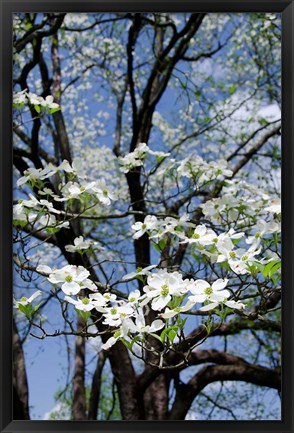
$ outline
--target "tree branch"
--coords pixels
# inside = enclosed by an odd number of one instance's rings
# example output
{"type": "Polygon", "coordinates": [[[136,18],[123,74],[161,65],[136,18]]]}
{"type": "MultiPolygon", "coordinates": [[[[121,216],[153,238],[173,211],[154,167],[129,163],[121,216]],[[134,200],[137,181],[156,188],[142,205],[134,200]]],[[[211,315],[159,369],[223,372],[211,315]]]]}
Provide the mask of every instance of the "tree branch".
{"type": "Polygon", "coordinates": [[[178,384],[175,400],[169,415],[169,420],[177,420],[184,419],[188,412],[195,398],[205,387],[211,383],[221,381],[241,381],[254,384],[255,385],[269,387],[279,391],[281,388],[281,379],[279,370],[274,370],[257,365],[241,362],[233,365],[226,364],[226,365],[207,366],[202,369],[186,384],[178,384]]]}

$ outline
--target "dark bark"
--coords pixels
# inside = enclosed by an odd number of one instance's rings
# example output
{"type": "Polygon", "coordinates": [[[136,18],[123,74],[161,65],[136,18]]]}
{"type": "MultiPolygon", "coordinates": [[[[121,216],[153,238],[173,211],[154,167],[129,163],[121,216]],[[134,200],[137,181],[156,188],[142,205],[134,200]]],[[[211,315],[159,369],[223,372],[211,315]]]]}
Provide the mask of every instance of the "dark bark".
{"type": "MultiPolygon", "coordinates": [[[[75,357],[74,364],[73,387],[73,395],[72,416],[73,420],[86,420],[86,407],[85,384],[85,338],[81,336],[77,336],[75,342],[75,357]]],[[[82,331],[85,325],[84,320],[78,315],[77,322],[77,329],[80,333],[82,331]]]]}
{"type": "Polygon", "coordinates": [[[118,390],[121,414],[124,420],[136,420],[145,419],[144,414],[144,409],[141,403],[141,399],[142,397],[138,392],[136,375],[128,352],[124,345],[120,342],[119,342],[111,348],[109,352],[109,358],[114,379],[118,390]]]}
{"type": "Polygon", "coordinates": [[[21,38],[14,44],[15,49],[17,53],[23,50],[27,44],[34,41],[41,41],[44,37],[52,35],[56,33],[61,26],[63,22],[64,18],[66,14],[62,13],[54,17],[54,19],[51,18],[51,23],[52,23],[51,27],[47,30],[39,31],[40,28],[44,27],[46,23],[49,19],[49,13],[48,15],[41,25],[34,25],[32,29],[31,29],[21,38]]]}
{"type": "Polygon", "coordinates": [[[169,381],[166,374],[160,374],[150,385],[147,389],[144,395],[145,419],[150,420],[163,420],[167,419],[168,413],[168,397],[169,381]]]}
{"type": "MultiPolygon", "coordinates": [[[[69,140],[63,115],[61,110],[53,113],[53,119],[56,131],[56,135],[55,139],[57,141],[61,159],[66,159],[70,163],[72,162],[72,158],[71,153],[69,140]]],[[[51,48],[51,54],[53,69],[53,95],[56,102],[60,104],[61,95],[62,91],[61,86],[61,69],[59,53],[58,40],[58,36],[56,33],[53,37],[51,48]]],[[[58,158],[60,155],[54,155],[58,158]]]]}
{"type": "Polygon", "coordinates": [[[101,388],[101,384],[103,367],[104,367],[106,359],[106,355],[104,351],[101,351],[98,356],[97,366],[96,367],[95,372],[93,376],[91,390],[89,405],[88,414],[88,420],[95,420],[97,419],[97,415],[100,398],[101,388]]]}
{"type": "Polygon", "coordinates": [[[270,387],[280,391],[281,385],[280,371],[270,369],[256,365],[241,362],[233,365],[223,365],[207,366],[202,369],[186,384],[179,384],[177,388],[175,400],[169,415],[169,420],[180,420],[185,418],[196,396],[210,383],[220,381],[241,381],[260,386],[270,387]]]}
{"type": "Polygon", "coordinates": [[[18,420],[30,420],[29,409],[29,394],[28,385],[25,362],[24,354],[23,350],[22,345],[16,324],[13,318],[13,419],[18,420]]]}

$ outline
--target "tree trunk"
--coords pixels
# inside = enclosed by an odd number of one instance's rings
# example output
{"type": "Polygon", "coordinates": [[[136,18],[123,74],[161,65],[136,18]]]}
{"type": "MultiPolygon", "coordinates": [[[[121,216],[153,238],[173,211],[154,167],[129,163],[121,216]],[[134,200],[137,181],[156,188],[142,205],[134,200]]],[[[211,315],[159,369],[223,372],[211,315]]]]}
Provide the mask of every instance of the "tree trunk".
{"type": "Polygon", "coordinates": [[[17,328],[14,318],[13,319],[13,420],[29,420],[30,418],[29,412],[28,391],[28,386],[24,355],[22,345],[17,328]]]}
{"type": "Polygon", "coordinates": [[[101,380],[103,368],[106,360],[106,356],[104,350],[99,353],[96,369],[93,378],[92,382],[90,400],[89,405],[88,416],[88,420],[95,420],[97,419],[97,415],[100,398],[101,388],[101,380]]]}
{"type": "Polygon", "coordinates": [[[168,419],[168,381],[165,374],[162,374],[158,377],[157,377],[147,389],[144,395],[145,419],[150,420],[164,420],[168,419]]]}
{"type": "MultiPolygon", "coordinates": [[[[72,414],[73,420],[86,420],[86,406],[85,383],[85,340],[82,336],[77,336],[75,346],[75,362],[74,366],[73,389],[73,399],[72,414]]],[[[81,332],[84,326],[84,322],[82,318],[78,315],[77,324],[77,328],[78,332],[81,332]]]]}
{"type": "Polygon", "coordinates": [[[136,375],[128,352],[124,345],[120,342],[119,342],[109,350],[109,358],[116,385],[118,390],[121,414],[123,420],[140,420],[144,419],[144,410],[141,397],[138,393],[136,375]]]}

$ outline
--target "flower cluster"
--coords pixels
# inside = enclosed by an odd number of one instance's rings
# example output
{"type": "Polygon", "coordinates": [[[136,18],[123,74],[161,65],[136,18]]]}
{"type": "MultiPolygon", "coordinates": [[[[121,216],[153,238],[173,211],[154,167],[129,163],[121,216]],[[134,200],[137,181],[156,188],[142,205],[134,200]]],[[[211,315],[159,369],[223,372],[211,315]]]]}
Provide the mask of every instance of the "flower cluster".
{"type": "Polygon", "coordinates": [[[83,236],[79,236],[74,239],[74,244],[72,245],[67,245],[65,246],[65,250],[72,253],[79,252],[81,253],[82,252],[94,247],[97,248],[101,250],[103,248],[99,246],[98,243],[91,240],[84,239],[83,236]]]}
{"type": "Polygon", "coordinates": [[[58,270],[53,270],[48,266],[43,265],[39,265],[36,269],[36,271],[46,276],[49,282],[55,286],[61,285],[61,290],[67,295],[75,295],[79,294],[82,289],[88,289],[95,292],[97,291],[96,285],[88,278],[90,274],[89,271],[82,266],[67,265],[62,268],[58,270]]]}
{"type": "Polygon", "coordinates": [[[234,273],[242,275],[251,273],[251,266],[257,262],[265,263],[265,259],[259,260],[257,256],[261,253],[261,246],[262,240],[271,234],[280,232],[280,223],[272,220],[268,222],[262,219],[254,226],[254,231],[246,237],[244,232],[240,231],[236,231],[232,228],[225,232],[218,234],[212,229],[204,224],[196,225],[190,222],[187,214],[183,214],[179,219],[172,217],[167,217],[161,220],[153,215],[147,215],[143,222],[137,222],[131,226],[135,232],[132,238],[137,239],[146,233],[148,234],[149,238],[155,242],[159,242],[167,234],[173,235],[179,242],[179,244],[189,244],[194,251],[198,251],[209,258],[212,263],[220,263],[227,262],[229,266],[234,273]],[[237,246],[243,240],[243,247],[237,246]]]}
{"type": "Polygon", "coordinates": [[[148,154],[156,156],[157,161],[160,161],[170,155],[169,153],[165,153],[160,151],[153,151],[148,147],[146,143],[139,143],[137,147],[136,147],[134,151],[129,153],[123,157],[120,157],[119,160],[120,164],[122,165],[121,170],[123,173],[127,173],[131,170],[137,167],[142,166],[147,155],[148,154]]]}
{"type": "MultiPolygon", "coordinates": [[[[47,266],[39,265],[36,270],[47,277],[48,281],[55,286],[60,288],[66,294],[64,301],[73,304],[78,311],[88,313],[94,309],[103,315],[103,324],[113,329],[114,335],[102,346],[106,349],[112,346],[119,339],[132,339],[134,335],[151,334],[169,325],[169,320],[183,312],[187,312],[193,309],[196,304],[205,304],[198,310],[205,312],[212,310],[220,306],[226,306],[232,309],[244,310],[245,305],[232,299],[231,292],[224,288],[228,285],[228,279],[218,279],[210,285],[206,280],[183,279],[181,272],[169,272],[165,269],[158,269],[154,272],[150,272],[155,266],[150,266],[137,272],[135,276],[144,275],[147,279],[142,294],[137,290],[132,291],[129,295],[127,300],[118,300],[116,295],[107,292],[103,294],[98,292],[96,286],[89,278],[89,272],[82,266],[68,265],[60,269],[54,270],[47,266]],[[149,326],[145,322],[143,308],[148,306],[159,315],[149,326]],[[86,288],[93,292],[87,295],[81,294],[81,290],[86,288]]],[[[132,278],[132,274],[125,276],[125,280],[132,278]]]]}
{"type": "Polygon", "coordinates": [[[57,231],[58,229],[63,228],[69,228],[69,222],[67,221],[57,220],[55,214],[60,214],[60,211],[54,208],[52,203],[45,199],[41,199],[39,200],[31,194],[29,194],[29,200],[20,199],[17,204],[13,206],[13,221],[15,226],[25,227],[28,224],[34,225],[35,229],[51,228],[57,231]]]}
{"type": "Polygon", "coordinates": [[[44,98],[33,93],[28,93],[26,89],[20,92],[15,92],[13,95],[13,106],[16,108],[21,108],[23,105],[28,104],[33,106],[39,113],[42,109],[49,110],[50,113],[53,113],[59,110],[60,108],[59,104],[55,103],[52,95],[49,95],[44,98]]]}
{"type": "Polygon", "coordinates": [[[260,190],[255,186],[243,181],[236,182],[236,180],[227,180],[223,189],[223,193],[221,197],[211,199],[202,204],[201,207],[204,215],[211,220],[220,223],[236,223],[240,226],[246,224],[252,224],[257,216],[271,218],[280,215],[281,211],[281,201],[279,197],[274,198],[260,190]]]}
{"type": "Polygon", "coordinates": [[[194,226],[194,223],[189,222],[189,218],[188,214],[183,214],[179,219],[172,217],[167,217],[163,219],[159,219],[154,215],[147,215],[143,222],[137,222],[130,227],[136,232],[133,234],[133,238],[136,239],[140,238],[146,232],[150,235],[150,239],[158,239],[163,238],[165,234],[169,233],[175,235],[181,233],[185,228],[194,226]]]}
{"type": "Polygon", "coordinates": [[[228,168],[228,164],[226,160],[220,159],[222,160],[208,162],[204,160],[204,159],[197,155],[193,155],[188,157],[181,161],[177,168],[177,172],[182,176],[195,181],[200,185],[201,185],[213,180],[222,180],[228,177],[232,176],[233,172],[228,168]]]}
{"type": "MultiPolygon", "coordinates": [[[[39,194],[50,195],[55,201],[66,201],[71,199],[78,198],[84,193],[92,194],[97,198],[100,203],[109,206],[112,200],[115,200],[115,195],[107,188],[103,182],[94,181],[90,182],[86,182],[82,179],[79,183],[71,180],[64,184],[60,184],[59,188],[60,190],[61,196],[54,194],[52,190],[49,188],[40,189],[39,194]]],[[[24,176],[17,180],[17,186],[21,186],[28,183],[31,186],[35,186],[44,187],[42,181],[53,176],[55,174],[63,171],[74,176],[79,176],[79,163],[74,161],[71,166],[68,161],[64,160],[58,167],[50,163],[43,169],[28,168],[24,173],[24,176]]]]}

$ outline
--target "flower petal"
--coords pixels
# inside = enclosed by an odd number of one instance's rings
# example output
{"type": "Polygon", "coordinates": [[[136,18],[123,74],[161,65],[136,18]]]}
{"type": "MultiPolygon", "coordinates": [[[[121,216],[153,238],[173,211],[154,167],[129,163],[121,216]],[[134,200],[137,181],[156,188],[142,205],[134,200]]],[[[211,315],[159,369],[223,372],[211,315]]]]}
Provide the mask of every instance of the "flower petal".
{"type": "Polygon", "coordinates": [[[155,332],[163,328],[164,326],[164,322],[162,320],[158,319],[157,319],[153,321],[149,329],[149,332],[155,332]]]}
{"type": "Polygon", "coordinates": [[[113,337],[111,337],[111,338],[107,340],[107,342],[102,345],[101,348],[105,350],[107,350],[111,348],[117,341],[117,338],[113,337]]]}
{"type": "Polygon", "coordinates": [[[227,283],[228,283],[228,279],[219,279],[215,281],[212,285],[213,292],[214,291],[216,291],[221,290],[226,287],[227,283]]]}
{"type": "Polygon", "coordinates": [[[78,302],[80,303],[76,304],[76,309],[86,312],[91,311],[94,307],[94,305],[90,303],[88,304],[83,304],[82,302],[78,302]]]}
{"type": "Polygon", "coordinates": [[[210,295],[209,299],[213,301],[221,301],[221,303],[224,299],[228,299],[230,296],[230,292],[227,290],[223,290],[216,292],[210,295]]]}
{"type": "Polygon", "coordinates": [[[32,303],[31,302],[42,294],[42,291],[38,290],[36,292],[32,294],[30,298],[28,299],[28,303],[32,303]]]}
{"type": "Polygon", "coordinates": [[[202,294],[204,290],[208,287],[210,287],[210,285],[207,281],[199,279],[200,280],[196,280],[189,288],[191,292],[191,293],[196,295],[198,294],[202,294]]]}
{"type": "Polygon", "coordinates": [[[166,308],[164,313],[160,314],[160,317],[167,318],[171,318],[175,316],[180,313],[173,310],[171,310],[168,308],[166,308]]]}
{"type": "Polygon", "coordinates": [[[162,296],[157,297],[159,298],[154,299],[151,305],[152,309],[156,311],[163,309],[169,302],[171,300],[171,296],[169,295],[168,295],[164,297],[162,296]]]}
{"type": "Polygon", "coordinates": [[[61,287],[62,291],[67,295],[75,295],[79,293],[81,289],[81,286],[75,282],[65,282],[61,287]]]}
{"type": "Polygon", "coordinates": [[[241,310],[245,309],[245,305],[243,303],[234,301],[227,301],[226,303],[225,301],[225,306],[226,304],[229,308],[241,310]]]}
{"type": "Polygon", "coordinates": [[[73,299],[69,296],[65,296],[64,299],[64,301],[68,302],[75,305],[79,303],[78,301],[73,299]]]}
{"type": "Polygon", "coordinates": [[[203,294],[195,294],[197,295],[190,296],[189,295],[188,300],[195,305],[195,303],[202,303],[207,299],[207,295],[203,294]]]}
{"type": "Polygon", "coordinates": [[[216,302],[214,302],[200,308],[199,311],[209,311],[213,309],[218,306],[218,303],[216,302]]]}
{"type": "Polygon", "coordinates": [[[52,273],[52,269],[49,266],[43,265],[38,265],[36,269],[36,271],[42,273],[50,275],[48,274],[52,273]]]}

